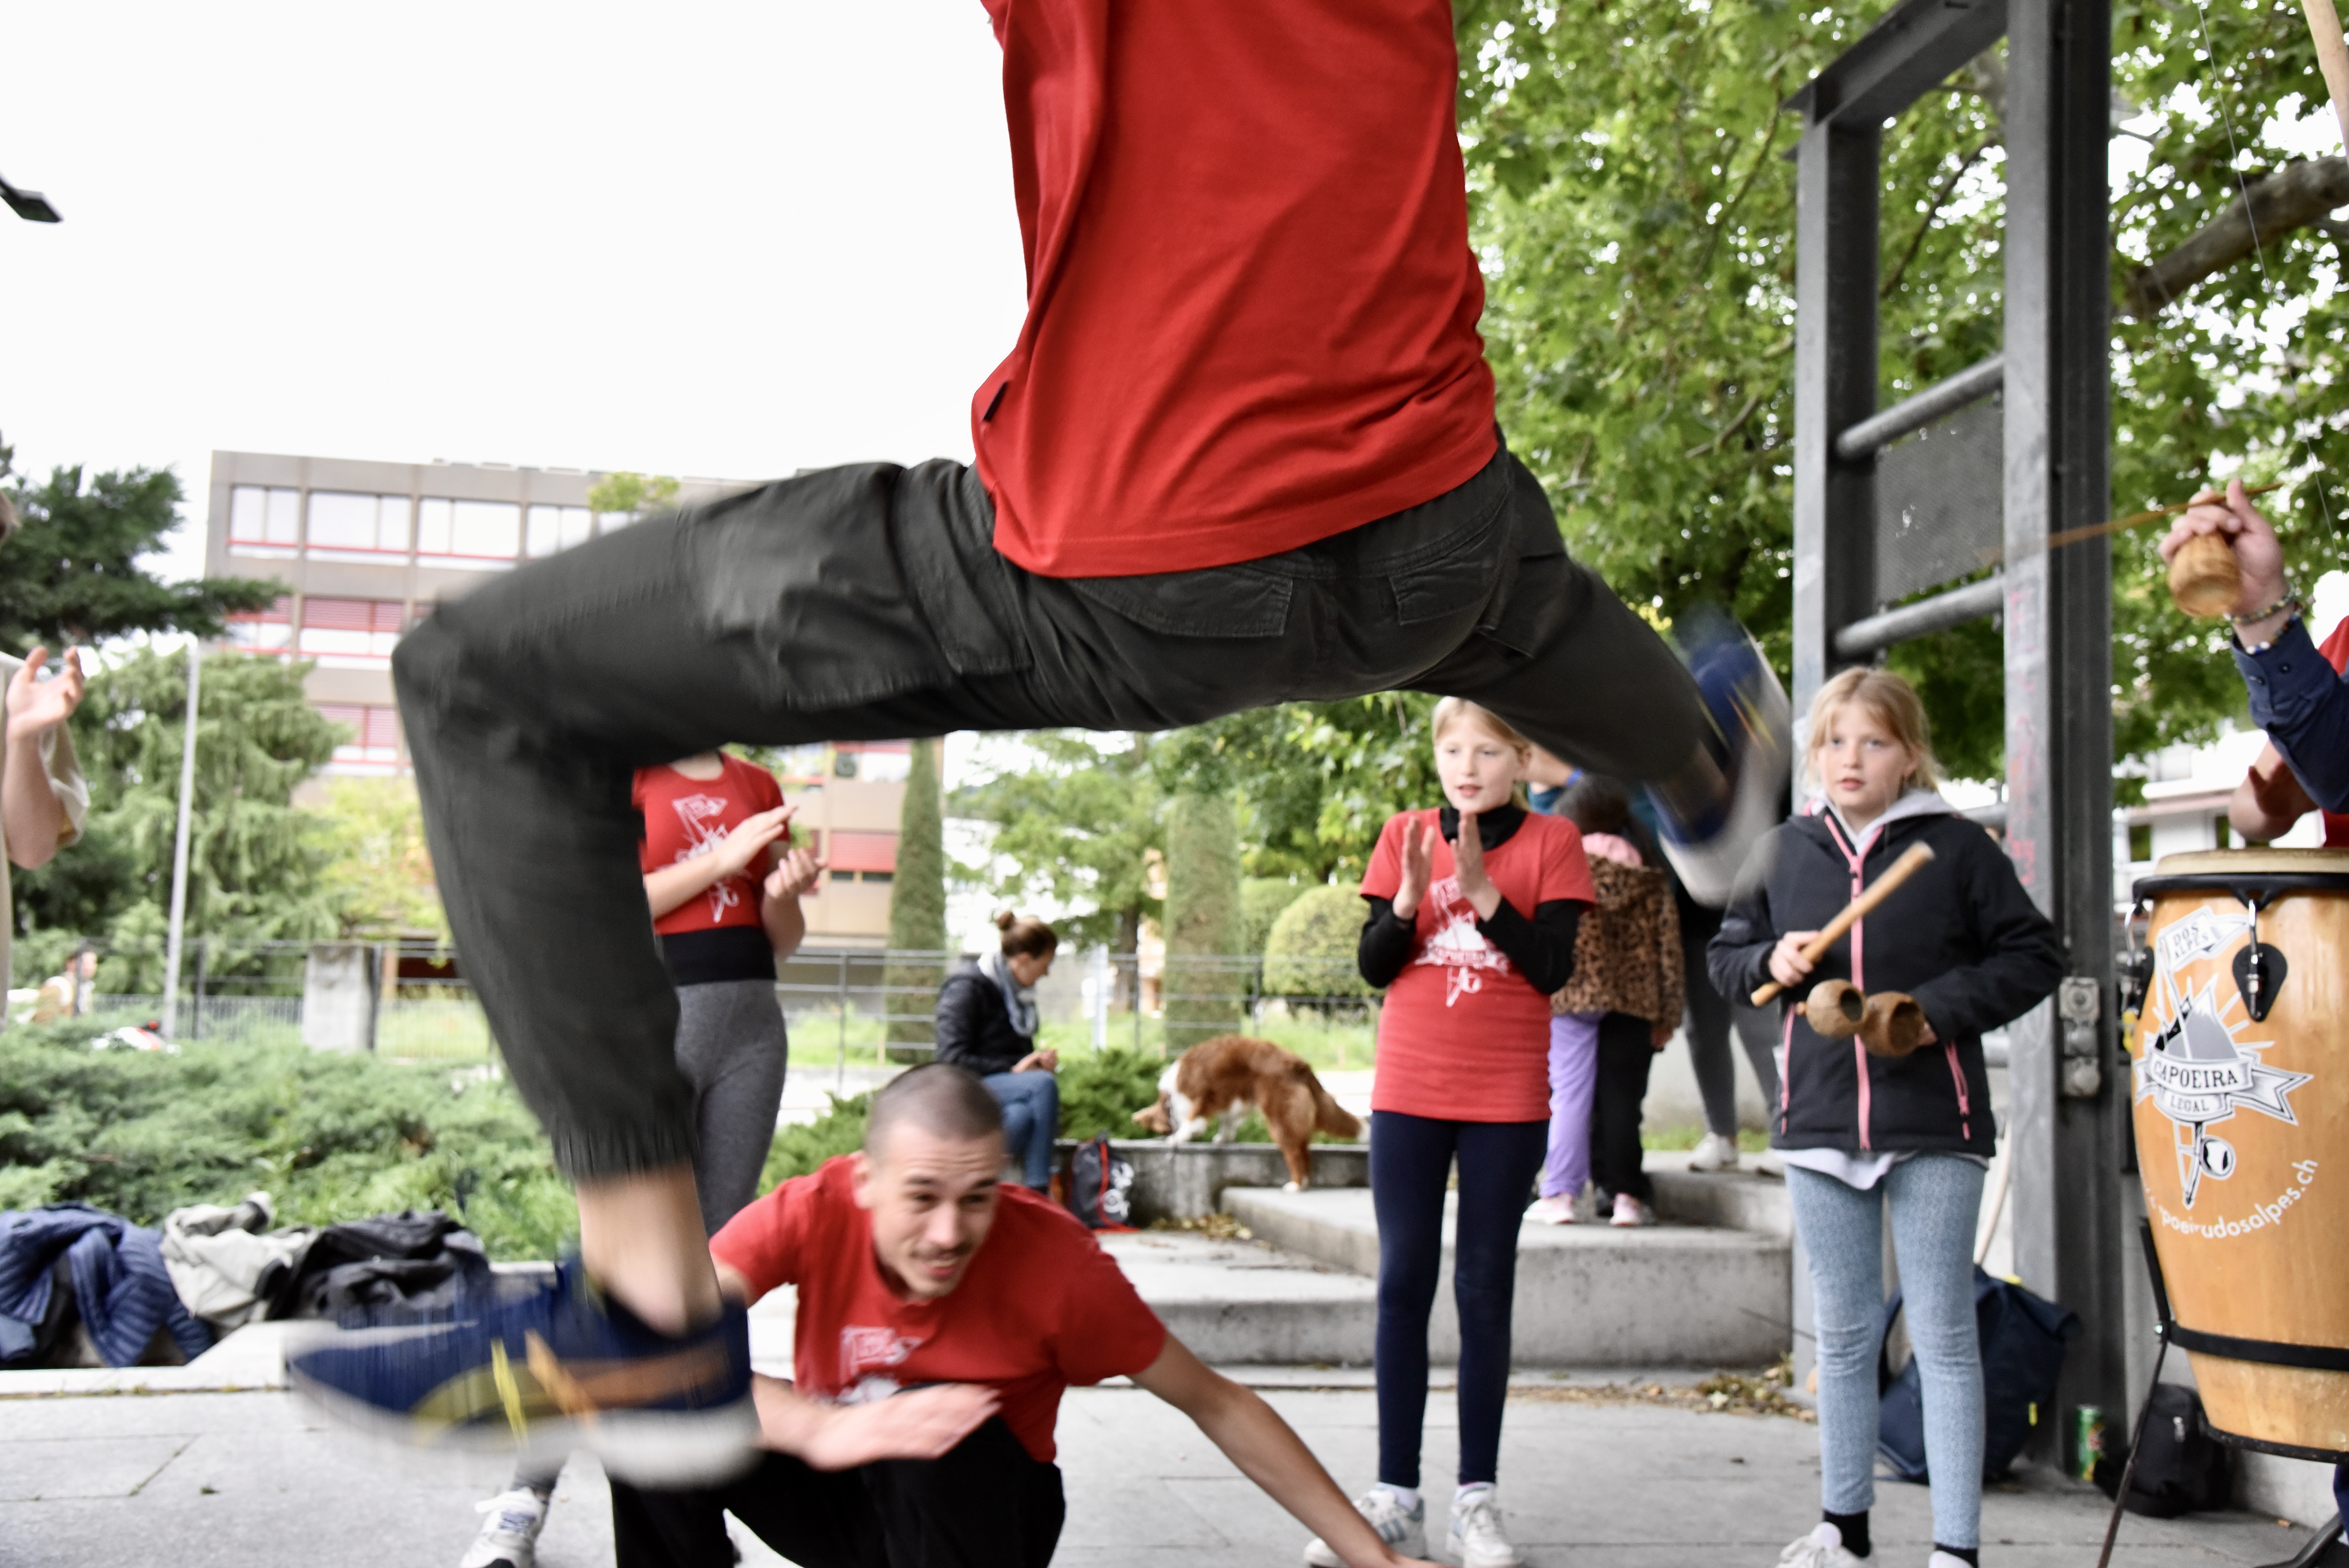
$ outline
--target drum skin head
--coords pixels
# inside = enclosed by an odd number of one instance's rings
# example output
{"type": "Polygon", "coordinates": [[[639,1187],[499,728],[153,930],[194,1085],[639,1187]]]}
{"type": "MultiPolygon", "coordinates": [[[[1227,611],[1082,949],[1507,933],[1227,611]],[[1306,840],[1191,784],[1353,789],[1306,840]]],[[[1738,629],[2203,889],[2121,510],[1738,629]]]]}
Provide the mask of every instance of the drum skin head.
{"type": "Polygon", "coordinates": [[[2349,873],[2349,850],[2271,848],[2257,850],[2218,850],[2177,853],[2162,857],[2155,865],[2155,875],[2252,873],[2349,873]]]}

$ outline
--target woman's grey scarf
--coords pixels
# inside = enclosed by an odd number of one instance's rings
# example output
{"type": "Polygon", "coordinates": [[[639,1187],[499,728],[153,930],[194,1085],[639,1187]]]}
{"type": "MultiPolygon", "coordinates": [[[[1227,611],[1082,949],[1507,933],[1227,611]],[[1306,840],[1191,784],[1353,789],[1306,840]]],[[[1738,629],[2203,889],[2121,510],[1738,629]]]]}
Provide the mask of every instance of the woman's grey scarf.
{"type": "Polygon", "coordinates": [[[994,981],[1004,1001],[1012,1028],[1020,1037],[1032,1039],[1039,1026],[1039,1014],[1033,988],[1021,985],[1011,973],[1002,952],[997,951],[984,954],[978,962],[979,971],[994,981]]]}

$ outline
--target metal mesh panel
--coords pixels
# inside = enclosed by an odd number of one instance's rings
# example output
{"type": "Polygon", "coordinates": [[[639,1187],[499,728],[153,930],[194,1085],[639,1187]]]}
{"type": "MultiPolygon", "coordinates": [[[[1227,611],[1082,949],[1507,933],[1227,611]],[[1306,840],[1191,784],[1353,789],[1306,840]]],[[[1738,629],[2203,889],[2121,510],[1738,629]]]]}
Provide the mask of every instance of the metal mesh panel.
{"type": "Polygon", "coordinates": [[[1996,561],[2002,543],[2002,398],[1982,399],[1885,449],[1877,460],[1876,601],[1892,604],[1920,591],[1974,574],[1996,561]]]}

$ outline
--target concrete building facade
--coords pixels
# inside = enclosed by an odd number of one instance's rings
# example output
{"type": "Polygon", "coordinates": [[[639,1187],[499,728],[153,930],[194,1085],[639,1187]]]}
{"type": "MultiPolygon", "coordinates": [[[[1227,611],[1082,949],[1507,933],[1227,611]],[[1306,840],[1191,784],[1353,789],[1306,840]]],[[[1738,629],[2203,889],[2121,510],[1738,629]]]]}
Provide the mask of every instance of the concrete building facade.
{"type": "MultiPolygon", "coordinates": [[[[247,655],[310,661],[305,686],[313,707],[350,731],[328,771],[397,778],[410,772],[390,681],[389,658],[401,635],[440,603],[458,598],[500,573],[635,522],[635,514],[595,511],[588,496],[604,471],[443,462],[410,463],[218,450],[212,455],[206,524],[206,574],[276,580],[285,592],[271,608],[233,618],[228,645],[247,655]]],[[[801,805],[800,830],[833,864],[819,895],[807,901],[812,943],[874,947],[885,943],[908,745],[903,741],[798,748],[778,758],[787,797],[801,805]]],[[[683,480],[677,500],[691,505],[747,487],[732,480],[683,480]]]]}

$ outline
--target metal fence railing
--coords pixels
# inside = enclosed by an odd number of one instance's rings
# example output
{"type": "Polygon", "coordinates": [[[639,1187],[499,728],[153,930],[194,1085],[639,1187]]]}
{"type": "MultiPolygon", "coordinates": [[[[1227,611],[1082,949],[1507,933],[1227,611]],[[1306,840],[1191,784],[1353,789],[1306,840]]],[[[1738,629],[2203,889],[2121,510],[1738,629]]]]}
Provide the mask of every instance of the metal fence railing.
{"type": "MultiPolygon", "coordinates": [[[[1040,1017],[1055,1045],[1127,1047],[1171,1057],[1208,1037],[1236,1029],[1260,1033],[1270,1024],[1374,1026],[1379,999],[1361,983],[1350,959],[1278,959],[1268,988],[1266,960],[1257,955],[1143,954],[1068,950],[1037,988],[1040,1017]]],[[[381,1055],[420,1059],[488,1060],[495,1052],[487,1024],[457,954],[426,942],[367,944],[356,967],[351,944],[191,941],[178,1007],[182,1039],[302,1037],[318,950],[332,945],[347,970],[370,977],[373,1047],[381,1055]]],[[[806,947],[778,966],[777,991],[798,1060],[885,1063],[923,1059],[934,1047],[934,1006],[939,985],[968,954],[843,947],[806,947]]],[[[82,947],[97,960],[76,1011],[143,1020],[161,1016],[160,947],[90,943],[82,947]]],[[[9,1016],[26,1017],[41,976],[26,976],[22,957],[9,1016]]]]}

